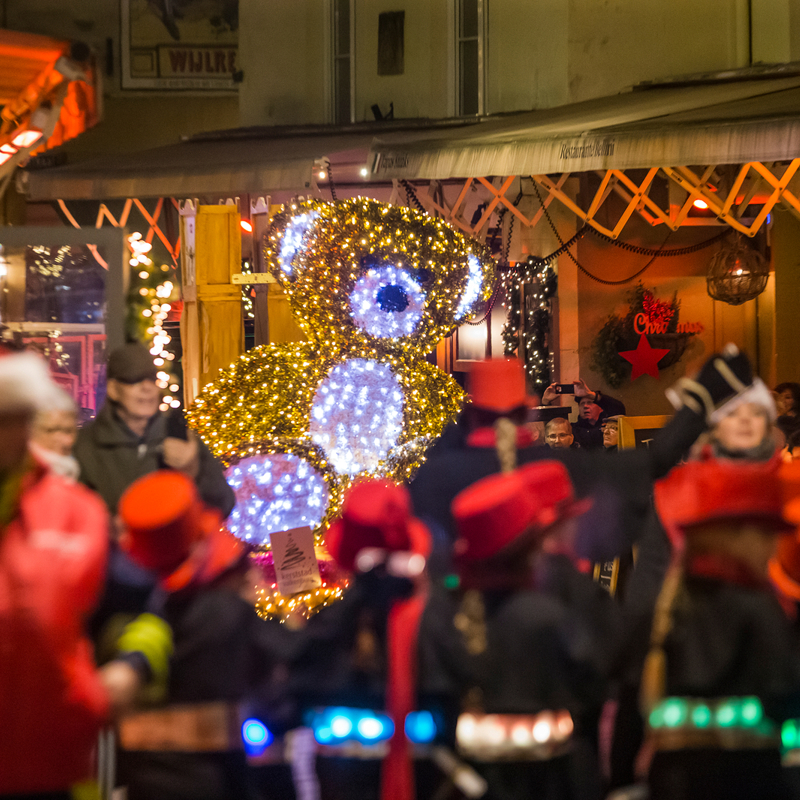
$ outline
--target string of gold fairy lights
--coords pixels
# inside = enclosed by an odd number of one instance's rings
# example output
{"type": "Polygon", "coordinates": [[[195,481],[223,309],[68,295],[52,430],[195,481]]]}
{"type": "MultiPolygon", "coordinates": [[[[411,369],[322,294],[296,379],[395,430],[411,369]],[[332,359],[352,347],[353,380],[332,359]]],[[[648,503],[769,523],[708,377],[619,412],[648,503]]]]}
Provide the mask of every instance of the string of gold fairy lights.
{"type": "MultiPolygon", "coordinates": [[[[400,482],[409,479],[424,460],[427,447],[458,414],[466,395],[454,380],[423,358],[489,295],[494,281],[494,264],[487,248],[424,213],[359,198],[334,204],[315,200],[293,204],[275,219],[264,250],[267,267],[286,290],[294,316],[308,337],[308,342],[260,346],[243,355],[204,388],[187,414],[189,423],[227,466],[256,454],[290,453],[305,459],[324,476],[331,494],[325,515],[315,530],[316,545],[324,555],[324,533],[340,508],[344,489],[360,476],[337,473],[309,436],[310,414],[318,386],[334,367],[354,359],[366,359],[390,366],[403,391],[403,429],[395,449],[373,472],[400,482]],[[373,336],[355,321],[350,297],[356,284],[371,268],[387,264],[413,276],[426,296],[420,318],[410,334],[388,337],[373,336]]],[[[339,580],[293,597],[283,597],[275,586],[259,588],[258,612],[264,616],[310,613],[340,597],[347,581],[339,580]]]]}

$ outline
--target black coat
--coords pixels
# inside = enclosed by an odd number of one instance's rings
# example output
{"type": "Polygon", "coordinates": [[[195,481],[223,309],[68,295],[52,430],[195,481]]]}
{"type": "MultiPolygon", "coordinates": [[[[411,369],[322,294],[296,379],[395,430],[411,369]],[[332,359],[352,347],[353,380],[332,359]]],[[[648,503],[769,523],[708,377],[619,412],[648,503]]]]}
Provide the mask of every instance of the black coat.
{"type": "Polygon", "coordinates": [[[541,556],[535,569],[537,589],[480,592],[485,618],[486,648],[481,654],[471,654],[454,620],[460,609],[460,595],[439,589],[433,592],[421,622],[419,645],[419,676],[421,691],[428,697],[450,698],[450,707],[455,718],[461,700],[479,701],[483,713],[534,714],[547,710],[569,710],[576,726],[570,754],[539,763],[515,762],[477,765],[489,785],[489,798],[513,798],[544,797],[588,800],[600,796],[600,783],[596,757],[596,731],[600,708],[606,696],[606,678],[610,664],[611,648],[619,622],[616,603],[595,581],[577,572],[564,556],[541,556]]]}
{"type": "Polygon", "coordinates": [[[589,450],[598,450],[603,448],[602,424],[605,419],[612,416],[625,415],[626,411],[625,405],[615,398],[598,393],[596,404],[601,408],[601,412],[597,420],[593,422],[579,417],[577,421],[572,424],[573,435],[581,448],[589,450]]]}
{"type": "Polygon", "coordinates": [[[612,598],[591,578],[576,571],[565,556],[542,556],[536,568],[537,588],[518,591],[504,590],[481,592],[485,610],[487,646],[483,655],[470,655],[453,621],[459,610],[459,594],[440,589],[433,592],[424,614],[420,631],[420,684],[426,691],[437,694],[452,693],[463,695],[473,686],[481,688],[485,713],[533,714],[546,710],[566,709],[580,716],[587,710],[599,706],[605,697],[605,679],[611,664],[611,647],[619,625],[617,608],[612,598]]]}
{"type": "MultiPolygon", "coordinates": [[[[704,418],[685,407],[660,431],[648,449],[625,450],[612,454],[534,446],[517,451],[520,464],[542,459],[559,459],[566,465],[578,496],[593,495],[596,505],[583,519],[577,545],[581,556],[596,562],[612,559],[628,550],[641,535],[651,506],[653,482],[667,473],[685,454],[705,427],[704,418]]],[[[415,514],[428,524],[434,538],[434,551],[430,565],[435,574],[443,574],[451,568],[449,552],[457,534],[450,510],[453,499],[461,491],[480,479],[501,470],[494,448],[468,448],[465,433],[460,427],[449,431],[445,442],[433,448],[409,487],[413,499],[415,514]]]]}
{"type": "MultiPolygon", "coordinates": [[[[794,631],[770,587],[753,588],[704,577],[687,576],[673,613],[673,629],[663,645],[666,658],[666,695],[710,699],[756,696],[761,700],[765,713],[778,727],[785,719],[800,716],[800,656],[794,631]]],[[[776,748],[762,750],[706,751],[684,750],[657,752],[651,767],[650,779],[652,795],[656,800],[711,800],[756,798],[768,800],[791,797],[780,762],[780,751],[776,748]]],[[[646,651],[650,632],[649,619],[644,619],[638,631],[640,652],[646,651]]]]}
{"type": "MultiPolygon", "coordinates": [[[[297,720],[283,718],[284,711],[275,700],[286,690],[276,686],[290,652],[287,633],[277,621],[262,621],[257,615],[251,603],[243,599],[224,579],[208,586],[189,589],[167,596],[159,612],[173,629],[174,651],[171,659],[166,704],[187,704],[220,701],[235,703],[245,701],[275,734],[297,720]]],[[[244,753],[236,750],[222,753],[123,752],[119,756],[119,784],[128,786],[129,800],[245,800],[251,796],[244,753]]]]}
{"type": "MultiPolygon", "coordinates": [[[[138,437],[117,418],[111,403],[107,401],[95,419],[81,429],[73,452],[81,467],[80,480],[103,497],[112,514],[116,512],[119,501],[125,491],[135,480],[162,467],[161,448],[167,433],[166,415],[160,412],[151,420],[143,437],[138,437]]],[[[226,518],[235,505],[235,496],[225,479],[221,465],[202,442],[198,442],[200,466],[196,483],[200,496],[207,505],[218,509],[226,518]]]]}

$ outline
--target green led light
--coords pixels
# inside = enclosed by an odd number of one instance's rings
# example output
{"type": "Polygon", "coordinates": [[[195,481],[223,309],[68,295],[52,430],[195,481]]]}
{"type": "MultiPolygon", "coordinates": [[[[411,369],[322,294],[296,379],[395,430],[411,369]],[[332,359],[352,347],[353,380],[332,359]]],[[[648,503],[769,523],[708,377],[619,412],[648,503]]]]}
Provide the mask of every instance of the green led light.
{"type": "Polygon", "coordinates": [[[460,583],[459,575],[455,574],[449,574],[444,577],[443,583],[446,589],[450,590],[454,590],[458,588],[460,583]]]}
{"type": "Polygon", "coordinates": [[[668,727],[676,727],[680,725],[686,720],[688,713],[688,704],[684,701],[676,698],[668,700],[663,703],[663,716],[664,724],[668,727]]]}
{"type": "Polygon", "coordinates": [[[797,722],[796,720],[787,720],[782,727],[781,736],[782,744],[785,749],[792,749],[798,746],[799,732],[797,722]]]}
{"type": "Polygon", "coordinates": [[[737,711],[736,707],[733,703],[727,702],[719,705],[716,711],[716,722],[721,727],[730,727],[736,723],[737,715],[737,711]]]}
{"type": "Polygon", "coordinates": [[[704,704],[700,704],[694,708],[691,714],[691,718],[694,725],[698,728],[707,728],[711,722],[712,717],[711,712],[708,706],[704,704]]]}
{"type": "Polygon", "coordinates": [[[664,721],[663,704],[659,704],[651,713],[649,717],[649,723],[652,728],[659,728],[664,725],[664,721]]]}
{"type": "Polygon", "coordinates": [[[741,719],[746,726],[755,726],[763,719],[763,708],[759,699],[754,697],[743,699],[740,710],[741,719]]]}

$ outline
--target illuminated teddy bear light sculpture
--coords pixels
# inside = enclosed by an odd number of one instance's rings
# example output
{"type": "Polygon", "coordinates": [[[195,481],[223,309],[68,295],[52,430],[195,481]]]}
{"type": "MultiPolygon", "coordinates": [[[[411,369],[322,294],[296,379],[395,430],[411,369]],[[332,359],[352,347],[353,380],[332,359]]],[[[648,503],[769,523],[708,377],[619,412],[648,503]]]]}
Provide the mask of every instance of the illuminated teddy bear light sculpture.
{"type": "MultiPolygon", "coordinates": [[[[489,296],[494,279],[494,264],[486,248],[427,214],[362,198],[334,203],[311,200],[293,205],[275,219],[264,250],[269,269],[288,294],[292,310],[309,341],[265,346],[249,351],[205,387],[189,413],[190,423],[228,467],[226,475],[237,496],[237,505],[227,524],[233,534],[267,551],[270,532],[309,525],[320,546],[328,523],[339,510],[343,490],[359,475],[382,475],[397,481],[407,479],[422,462],[425,451],[460,410],[465,395],[455,381],[423,358],[489,296]]],[[[341,594],[341,581],[330,573],[332,566],[318,546],[323,589],[288,602],[276,592],[263,597],[259,610],[269,614],[282,611],[289,605],[308,609],[341,594]]]]}

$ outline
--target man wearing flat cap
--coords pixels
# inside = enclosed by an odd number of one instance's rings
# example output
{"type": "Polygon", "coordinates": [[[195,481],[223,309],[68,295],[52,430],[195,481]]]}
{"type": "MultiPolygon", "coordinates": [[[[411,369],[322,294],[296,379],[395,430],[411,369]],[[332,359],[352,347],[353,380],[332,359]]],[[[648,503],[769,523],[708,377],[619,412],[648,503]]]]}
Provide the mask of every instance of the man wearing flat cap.
{"type": "Polygon", "coordinates": [[[99,493],[105,501],[111,512],[115,513],[120,498],[129,485],[142,476],[163,467],[171,468],[185,473],[193,479],[204,502],[227,516],[235,504],[234,494],[226,482],[220,464],[201,441],[190,431],[186,440],[168,435],[167,414],[159,411],[160,393],[156,383],[156,368],[146,346],[131,342],[112,352],[108,360],[107,379],[107,400],[95,419],[81,430],[75,449],[75,455],[81,466],[81,481],[99,493]]]}
{"type": "MultiPolygon", "coordinates": [[[[80,466],[80,480],[99,494],[114,516],[123,493],[136,480],[159,469],[168,468],[183,472],[193,480],[204,503],[227,516],[235,505],[235,496],[225,479],[221,465],[202,442],[183,426],[173,426],[168,414],[159,410],[161,395],[156,383],[157,371],[147,347],[137,343],[130,343],[110,353],[107,372],[107,400],[95,419],[80,431],[74,452],[80,466]]],[[[126,621],[145,609],[156,582],[155,575],[137,566],[112,542],[105,592],[91,626],[102,658],[103,640],[113,638],[114,631],[126,621]]]]}

